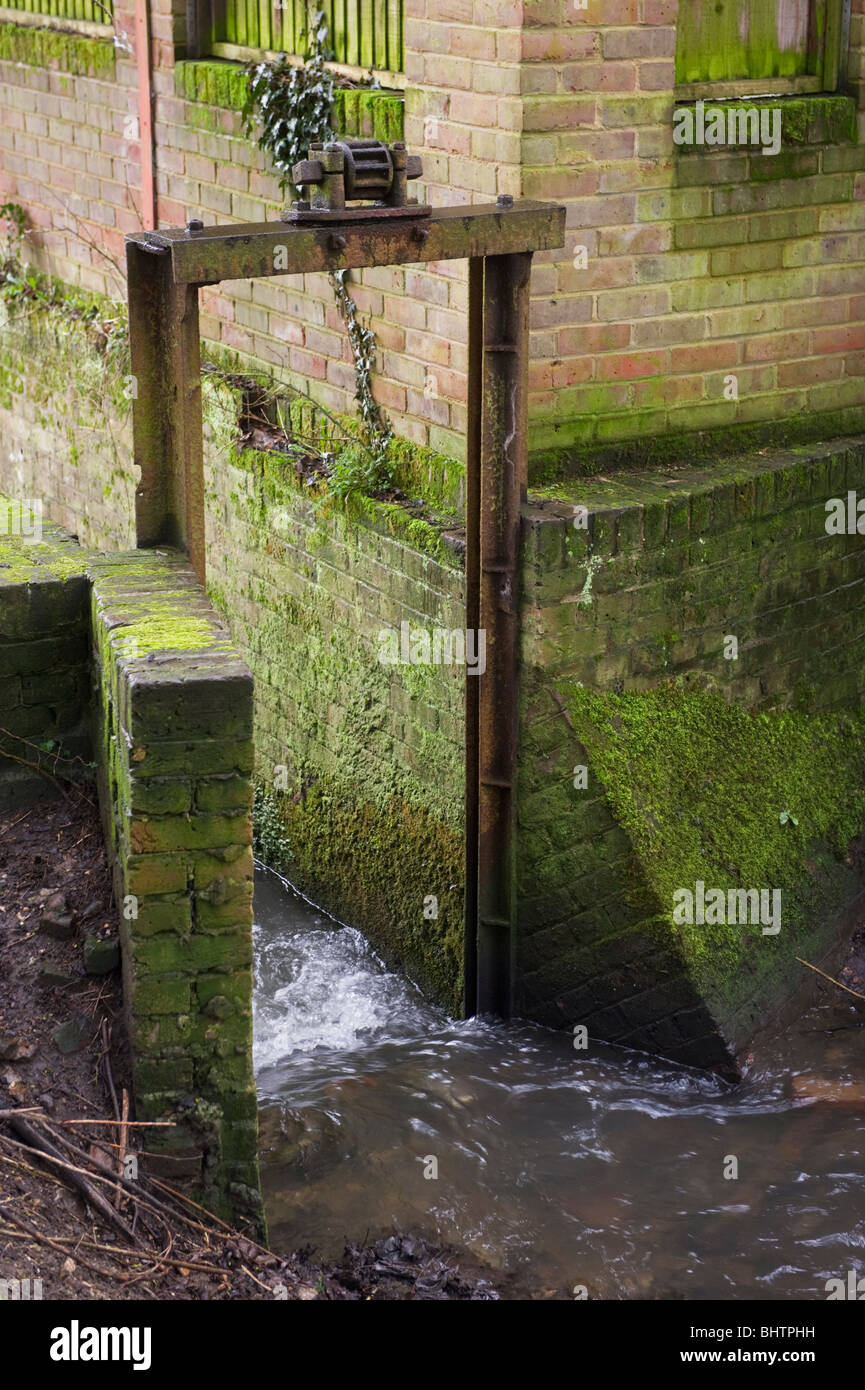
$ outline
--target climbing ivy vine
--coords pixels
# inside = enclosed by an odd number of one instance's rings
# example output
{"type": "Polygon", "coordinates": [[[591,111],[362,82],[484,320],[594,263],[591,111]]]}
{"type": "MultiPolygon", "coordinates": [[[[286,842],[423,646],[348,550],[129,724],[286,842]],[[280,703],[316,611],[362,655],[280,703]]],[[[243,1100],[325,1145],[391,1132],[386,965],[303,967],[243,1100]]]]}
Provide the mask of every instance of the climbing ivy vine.
{"type": "Polygon", "coordinates": [[[372,375],[375,364],[377,346],[374,331],[360,322],[356,305],[344,284],[348,271],[338,270],[329,276],[339,312],[345,324],[353,356],[356,384],[355,399],[357,403],[363,441],[379,460],[383,460],[393,436],[392,428],[372,394],[372,375]]]}

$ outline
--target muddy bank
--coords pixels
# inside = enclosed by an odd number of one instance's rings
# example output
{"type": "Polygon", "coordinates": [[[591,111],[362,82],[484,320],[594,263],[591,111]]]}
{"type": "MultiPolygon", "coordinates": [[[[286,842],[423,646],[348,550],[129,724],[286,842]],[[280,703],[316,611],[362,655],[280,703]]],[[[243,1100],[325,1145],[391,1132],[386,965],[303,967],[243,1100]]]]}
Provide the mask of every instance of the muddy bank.
{"type": "Polygon", "coordinates": [[[310,1248],[282,1258],[219,1221],[146,1171],[147,1127],[136,1125],[131,1107],[127,1046],[123,1025],[117,942],[118,922],[95,803],[80,788],[57,800],[0,815],[0,1280],[29,1281],[29,1291],[47,1300],[230,1299],[339,1300],[378,1299],[467,1300],[497,1297],[484,1269],[465,1266],[455,1254],[402,1235],[347,1246],[343,1259],[324,1265],[310,1248]]]}

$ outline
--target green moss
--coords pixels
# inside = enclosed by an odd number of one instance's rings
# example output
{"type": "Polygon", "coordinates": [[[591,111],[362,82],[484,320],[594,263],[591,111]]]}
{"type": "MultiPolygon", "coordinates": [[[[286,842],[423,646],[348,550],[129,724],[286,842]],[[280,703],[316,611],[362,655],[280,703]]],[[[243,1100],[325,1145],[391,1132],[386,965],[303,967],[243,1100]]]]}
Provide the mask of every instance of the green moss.
{"type": "Polygon", "coordinates": [[[606,695],[572,685],[564,690],[577,735],[587,750],[593,771],[606,789],[610,809],[632,844],[634,861],[631,896],[648,918],[665,923],[671,940],[676,939],[700,989],[728,1017],[756,994],[779,997],[778,979],[796,975],[795,955],[813,959],[825,949],[833,915],[850,901],[859,882],[847,849],[865,828],[865,714],[749,713],[710,690],[689,689],[678,683],[640,694],[606,695]],[[763,937],[760,926],[724,925],[684,926],[673,923],[674,892],[685,887],[692,890],[699,879],[709,888],[781,889],[781,932],[763,937]]]}
{"type": "MultiPolygon", "coordinates": [[[[22,502],[0,495],[0,585],[28,583],[46,580],[65,580],[85,573],[88,557],[76,544],[55,526],[45,524],[41,541],[32,541],[15,532],[21,530],[22,502]]],[[[30,526],[29,515],[24,521],[30,526]]]]}
{"type": "MultiPolygon", "coordinates": [[[[389,143],[403,138],[404,99],[401,93],[378,89],[352,88],[337,88],[334,94],[333,123],[340,135],[349,138],[377,138],[389,143]]],[[[246,98],[248,81],[244,65],[217,59],[199,59],[179,62],[175,67],[175,90],[178,95],[192,102],[241,112],[246,98]]],[[[211,117],[198,114],[193,122],[215,128],[211,117]]]]}
{"type": "Polygon", "coordinates": [[[431,998],[456,1016],[462,1009],[464,918],[464,864],[462,835],[440,822],[423,807],[392,798],[377,806],[352,797],[346,783],[323,779],[304,795],[280,797],[281,825],[290,850],[283,865],[294,883],[344,921],[373,924],[373,945],[389,965],[399,966],[421,985],[431,998]],[[438,917],[424,918],[424,897],[436,896],[438,917]]]}
{"type": "MultiPolygon", "coordinates": [[[[722,429],[679,431],[631,439],[614,445],[596,443],[588,439],[583,445],[563,444],[559,447],[535,450],[529,457],[529,481],[533,486],[542,487],[570,477],[586,477],[612,469],[662,468],[671,464],[707,462],[761,449],[789,447],[865,432],[865,407],[850,407],[843,410],[820,412],[791,416],[783,420],[731,425],[722,429]]],[[[577,422],[563,422],[559,432],[564,437],[581,424],[577,422]]],[[[590,430],[595,421],[585,420],[584,424],[590,430]]]]}
{"type": "Polygon", "coordinates": [[[230,643],[215,639],[213,624],[206,619],[190,616],[185,606],[179,602],[173,603],[151,596],[148,600],[148,616],[113,630],[112,638],[120,654],[129,657],[143,657],[157,651],[174,651],[195,652],[203,650],[230,650],[230,643]]]}
{"type": "Polygon", "coordinates": [[[206,59],[181,61],[175,65],[175,90],[178,95],[191,101],[238,111],[242,109],[247,93],[247,77],[244,65],[210,58],[206,59]]]}
{"type": "MultiPolygon", "coordinates": [[[[810,95],[778,97],[755,100],[741,99],[718,104],[706,101],[704,111],[706,122],[714,111],[781,109],[781,148],[790,148],[805,145],[832,145],[855,142],[857,138],[856,104],[853,98],[841,95],[810,95]]],[[[674,150],[675,156],[686,158],[691,154],[704,155],[708,152],[705,146],[675,145],[674,150]]]]}
{"type": "Polygon", "coordinates": [[[0,22],[0,59],[59,70],[75,75],[96,77],[113,81],[115,73],[115,51],[113,40],[88,37],[55,30],[0,22]]]}

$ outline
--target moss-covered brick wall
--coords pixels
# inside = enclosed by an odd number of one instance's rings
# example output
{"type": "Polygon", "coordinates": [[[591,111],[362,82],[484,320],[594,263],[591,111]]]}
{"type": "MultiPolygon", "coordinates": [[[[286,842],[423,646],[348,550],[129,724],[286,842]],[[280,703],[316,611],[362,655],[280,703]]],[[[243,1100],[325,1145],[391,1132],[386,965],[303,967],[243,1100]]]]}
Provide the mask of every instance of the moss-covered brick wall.
{"type": "Polygon", "coordinates": [[[134,508],[135,472],[131,457],[131,381],[125,356],[107,358],[97,335],[88,329],[80,311],[77,317],[19,302],[0,317],[0,483],[20,496],[41,498],[45,516],[61,524],[85,546],[123,548],[134,545],[134,508]]]}
{"type": "Polygon", "coordinates": [[[70,75],[113,79],[115,71],[115,45],[111,38],[95,38],[75,33],[4,22],[0,24],[0,59],[49,69],[70,75]]]}
{"type": "MultiPolygon", "coordinates": [[[[401,93],[378,88],[338,87],[334,93],[332,124],[338,135],[350,138],[376,138],[389,143],[403,138],[403,121],[404,101],[401,93]]],[[[214,107],[240,111],[246,98],[247,82],[245,68],[240,64],[209,59],[178,62],[175,67],[175,85],[177,94],[188,100],[214,107]]],[[[216,112],[209,111],[192,118],[194,124],[212,125],[216,112]]]]}
{"type": "MultiPolygon", "coordinates": [[[[273,455],[235,449],[241,394],[211,373],[204,389],[207,453],[209,585],[212,595],[256,677],[255,722],[261,792],[277,796],[282,828],[259,847],[265,860],[285,870],[333,912],[369,931],[380,950],[456,1011],[460,1008],[463,916],[463,668],[380,665],[378,631],[403,622],[451,631],[464,628],[462,537],[419,507],[356,501],[346,510],[308,498],[287,464],[273,455]],[[424,897],[438,897],[437,917],[424,917],[424,897]],[[287,787],[277,788],[274,767],[286,767],[287,787]]],[[[90,545],[112,550],[129,545],[133,535],[134,469],[130,456],[128,378],[93,347],[80,325],[67,329],[51,315],[35,314],[8,339],[0,423],[13,447],[0,457],[0,482],[25,486],[44,499],[45,514],[61,520],[90,545]],[[74,370],[81,387],[75,409],[69,393],[74,370]],[[98,431],[95,411],[105,410],[98,431]]],[[[462,468],[446,458],[400,440],[394,447],[402,486],[452,513],[462,503],[462,468]]]]}
{"type": "MultiPolygon", "coordinates": [[[[530,446],[535,479],[676,455],[690,457],[704,435],[711,450],[820,439],[865,428],[865,249],[865,23],[855,0],[837,93],[782,97],[783,146],[776,156],[742,145],[688,149],[674,142],[677,36],[689,32],[676,0],[594,0],[581,9],[568,0],[519,7],[510,0],[444,0],[406,12],[404,94],[348,89],[337,98],[337,122],[345,133],[403,138],[425,163],[417,194],[435,205],[492,200],[500,193],[567,204],[566,245],[534,259],[531,310],[530,446]]],[[[134,32],[134,14],[117,0],[118,47],[7,25],[14,33],[0,53],[0,201],[13,198],[29,212],[38,260],[70,282],[116,293],[123,234],[140,230],[141,174],[134,60],[120,37],[134,32]],[[100,63],[85,64],[75,45],[97,45],[100,63]]],[[[185,13],[171,0],[151,0],[157,220],[161,226],[272,219],[286,203],[269,159],[243,134],[241,65],[185,56],[185,13]]],[[[378,336],[375,392],[405,438],[463,459],[466,431],[466,266],[460,262],[369,269],[353,278],[353,297],[378,336]]],[[[355,383],[326,275],[210,286],[202,292],[202,335],[269,367],[335,412],[351,409],[355,383]]]]}
{"type": "Polygon", "coordinates": [[[209,381],[207,409],[211,430],[206,449],[209,591],[256,678],[256,747],[265,858],[334,914],[367,932],[385,959],[401,966],[431,995],[458,1013],[461,1003],[463,938],[464,666],[381,664],[379,633],[409,623],[414,628],[464,630],[464,574],[459,536],[399,505],[356,500],[346,510],[309,497],[287,463],[271,454],[235,449],[236,393],[209,381]]]}
{"type": "Polygon", "coordinates": [[[94,710],[102,812],[114,867],[116,899],[120,905],[124,985],[137,1109],[142,1119],[172,1118],[179,1124],[160,1142],[148,1141],[159,1170],[193,1183],[218,1210],[259,1222],[256,1098],[252,1069],[252,680],[185,561],[170,553],[136,552],[96,558],[90,566],[97,699],[94,710]]]}
{"type": "Polygon", "coordinates": [[[40,536],[33,534],[29,507],[21,523],[21,503],[0,495],[0,808],[57,792],[56,776],[96,778],[120,924],[126,1020],[133,1061],[133,1084],[137,1118],[174,1121],[148,1141],[147,1164],[230,1218],[263,1225],[257,1161],[257,1104],[252,1068],[252,678],[184,559],[167,552],[141,551],[97,555],[81,548],[64,530],[43,520],[40,536]]]}
{"type": "Polygon", "coordinates": [[[9,807],[51,790],[47,777],[60,761],[64,773],[86,774],[90,756],[87,599],[86,561],[76,543],[58,527],[44,521],[37,529],[37,517],[28,499],[0,497],[0,807],[9,807]]]}
{"type": "Polygon", "coordinates": [[[627,474],[547,489],[525,518],[522,705],[519,790],[519,1002],[521,1011],[552,1025],[585,1024],[592,1035],[697,1064],[733,1071],[749,1042],[809,974],[795,959],[833,963],[850,929],[848,911],[863,887],[859,854],[850,848],[865,829],[863,742],[865,548],[860,534],[827,532],[827,501],[865,495],[865,442],[860,437],[820,448],[741,458],[709,469],[627,474]],[[701,881],[711,889],[780,889],[781,930],[764,934],[761,925],[675,923],[674,894],[701,881]]]}

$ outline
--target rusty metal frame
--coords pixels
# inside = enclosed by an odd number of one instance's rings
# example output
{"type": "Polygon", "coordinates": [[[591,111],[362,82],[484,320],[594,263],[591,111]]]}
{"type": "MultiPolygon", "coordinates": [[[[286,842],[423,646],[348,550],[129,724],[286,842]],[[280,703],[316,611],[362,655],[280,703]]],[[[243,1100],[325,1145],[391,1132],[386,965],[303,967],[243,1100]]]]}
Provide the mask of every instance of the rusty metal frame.
{"type": "Polygon", "coordinates": [[[134,459],[142,472],[136,493],[136,532],[138,546],[173,545],[186,551],[202,583],[206,579],[205,516],[198,299],[199,288],[229,280],[469,258],[468,419],[466,490],[466,628],[486,633],[486,670],[482,676],[466,675],[466,892],[465,1013],[492,1012],[506,1016],[511,1012],[515,891],[514,826],[518,680],[517,622],[520,508],[526,490],[529,273],[533,252],[564,245],[565,208],[550,204],[500,199],[498,203],[435,209],[414,216],[365,218],[356,208],[337,225],[332,217],[321,225],[281,221],[204,228],[200,223],[127,237],[131,369],[136,382],[133,410],[134,459]]]}

